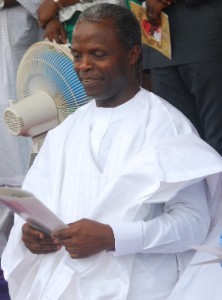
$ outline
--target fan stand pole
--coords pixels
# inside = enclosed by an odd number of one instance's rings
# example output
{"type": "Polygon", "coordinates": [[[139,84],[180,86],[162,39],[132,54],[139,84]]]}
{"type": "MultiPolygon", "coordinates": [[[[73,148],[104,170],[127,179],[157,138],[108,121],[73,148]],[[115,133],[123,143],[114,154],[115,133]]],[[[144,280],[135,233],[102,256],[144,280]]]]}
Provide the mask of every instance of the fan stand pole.
{"type": "Polygon", "coordinates": [[[39,151],[43,143],[47,133],[42,133],[44,134],[41,134],[37,136],[32,137],[33,146],[32,147],[32,151],[30,159],[29,167],[31,167],[33,162],[39,151]]]}

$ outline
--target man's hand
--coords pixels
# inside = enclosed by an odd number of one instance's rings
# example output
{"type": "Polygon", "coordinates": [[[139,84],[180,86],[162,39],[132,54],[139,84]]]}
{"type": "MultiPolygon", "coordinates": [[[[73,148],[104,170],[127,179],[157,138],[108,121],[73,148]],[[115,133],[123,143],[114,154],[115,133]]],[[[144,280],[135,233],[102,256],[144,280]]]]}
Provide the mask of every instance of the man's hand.
{"type": "Polygon", "coordinates": [[[55,240],[50,237],[47,236],[43,233],[35,229],[31,226],[29,224],[25,223],[22,228],[22,239],[25,245],[29,250],[31,252],[34,254],[43,254],[52,253],[57,251],[61,249],[62,246],[55,240]]]}
{"type": "Polygon", "coordinates": [[[48,38],[51,42],[55,41],[60,44],[65,44],[67,43],[67,39],[63,24],[57,19],[52,19],[46,26],[44,34],[44,38],[48,38]]]}
{"type": "Polygon", "coordinates": [[[94,221],[86,219],[82,219],[78,221],[70,224],[68,228],[55,232],[52,235],[55,240],[56,238],[58,242],[64,246],[69,253],[72,258],[85,258],[105,250],[107,251],[115,249],[115,242],[113,232],[110,226],[94,221]]]}
{"type": "Polygon", "coordinates": [[[172,4],[173,0],[146,0],[146,9],[147,17],[152,26],[158,27],[160,24],[160,14],[163,9],[168,6],[172,4]]]}
{"type": "Polygon", "coordinates": [[[54,18],[57,14],[60,8],[59,7],[57,3],[51,0],[44,0],[40,5],[37,12],[38,14],[38,21],[40,26],[44,29],[49,21],[54,18]]]}

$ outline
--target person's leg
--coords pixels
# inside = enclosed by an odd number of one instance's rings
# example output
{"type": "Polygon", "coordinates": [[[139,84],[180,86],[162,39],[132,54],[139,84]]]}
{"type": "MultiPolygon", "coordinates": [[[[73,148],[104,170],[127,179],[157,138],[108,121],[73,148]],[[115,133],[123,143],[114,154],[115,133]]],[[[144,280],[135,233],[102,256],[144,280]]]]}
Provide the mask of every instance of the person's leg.
{"type": "Polygon", "coordinates": [[[151,70],[152,88],[154,93],[166,100],[182,112],[193,124],[199,133],[202,138],[204,138],[204,133],[196,107],[195,98],[190,91],[188,87],[182,77],[179,71],[178,67],[167,67],[165,68],[160,68],[151,70]]]}
{"type": "Polygon", "coordinates": [[[204,129],[204,135],[206,142],[210,144],[214,148],[222,155],[222,88],[222,62],[209,62],[205,63],[201,63],[188,65],[180,67],[181,75],[184,78],[186,78],[186,82],[195,98],[196,105],[199,117],[202,125],[204,129]]]}

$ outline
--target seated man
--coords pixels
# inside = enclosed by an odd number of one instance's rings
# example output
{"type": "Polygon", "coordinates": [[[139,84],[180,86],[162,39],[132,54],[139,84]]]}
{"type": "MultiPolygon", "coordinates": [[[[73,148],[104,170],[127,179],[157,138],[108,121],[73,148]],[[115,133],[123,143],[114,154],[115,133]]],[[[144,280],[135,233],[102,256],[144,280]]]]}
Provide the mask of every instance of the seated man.
{"type": "Polygon", "coordinates": [[[141,58],[141,34],[139,24],[129,9],[113,4],[98,4],[87,9],[81,14],[74,29],[72,47],[75,69],[88,95],[94,97],[93,101],[82,107],[49,133],[39,154],[29,172],[22,188],[33,193],[62,219],[69,228],[55,232],[48,236],[32,227],[17,217],[3,256],[3,268],[8,281],[11,299],[24,300],[32,299],[75,300],[85,299],[100,300],[108,299],[147,300],[158,299],[166,300],[177,281],[181,271],[191,257],[190,245],[199,244],[205,239],[210,225],[210,218],[207,201],[211,202],[215,194],[214,185],[209,184],[211,177],[222,171],[222,160],[219,154],[197,136],[191,124],[180,112],[165,101],[138,86],[135,73],[135,66],[141,58]]]}

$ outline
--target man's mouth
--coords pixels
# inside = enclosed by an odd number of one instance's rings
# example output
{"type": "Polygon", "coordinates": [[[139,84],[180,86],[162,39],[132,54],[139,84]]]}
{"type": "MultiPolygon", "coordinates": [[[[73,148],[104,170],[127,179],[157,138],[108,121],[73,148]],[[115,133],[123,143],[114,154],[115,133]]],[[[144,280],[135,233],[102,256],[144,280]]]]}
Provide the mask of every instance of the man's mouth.
{"type": "Polygon", "coordinates": [[[85,83],[90,82],[96,80],[93,78],[82,78],[81,81],[83,82],[87,82],[85,83]]]}
{"type": "Polygon", "coordinates": [[[81,81],[84,86],[89,87],[87,86],[92,86],[96,84],[97,84],[100,79],[99,77],[92,77],[88,78],[88,77],[86,78],[81,78],[81,81]]]}

